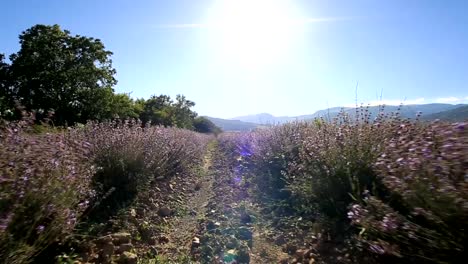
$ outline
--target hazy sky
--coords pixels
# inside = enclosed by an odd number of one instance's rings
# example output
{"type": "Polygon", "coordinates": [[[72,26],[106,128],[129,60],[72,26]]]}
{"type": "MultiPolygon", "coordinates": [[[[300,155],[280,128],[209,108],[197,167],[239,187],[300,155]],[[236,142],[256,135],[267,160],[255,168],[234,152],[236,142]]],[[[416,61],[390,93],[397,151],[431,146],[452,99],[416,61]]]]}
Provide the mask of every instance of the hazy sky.
{"type": "Polygon", "coordinates": [[[315,1],[307,0],[65,0],[0,0],[0,53],[10,54],[19,50],[18,34],[35,24],[58,24],[76,34],[100,38],[113,54],[114,67],[118,70],[116,92],[130,92],[133,97],[148,97],[154,94],[185,95],[197,104],[195,109],[199,114],[226,118],[240,115],[266,112],[276,115],[293,115],[306,114],[328,107],[354,104],[356,83],[358,82],[358,102],[376,102],[382,91],[384,103],[397,103],[404,100],[408,103],[448,102],[453,103],[468,103],[468,1],[464,0],[394,0],[390,1],[370,0],[315,1]]]}

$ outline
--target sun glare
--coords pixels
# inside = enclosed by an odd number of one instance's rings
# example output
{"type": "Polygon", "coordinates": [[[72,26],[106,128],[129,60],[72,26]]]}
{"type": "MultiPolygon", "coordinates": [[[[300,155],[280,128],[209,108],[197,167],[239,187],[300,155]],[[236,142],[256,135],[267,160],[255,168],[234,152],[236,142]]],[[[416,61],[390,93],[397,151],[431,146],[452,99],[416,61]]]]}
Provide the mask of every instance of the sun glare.
{"type": "Polygon", "coordinates": [[[293,21],[299,17],[297,10],[294,6],[292,1],[284,0],[217,0],[211,10],[209,25],[213,25],[214,31],[213,36],[217,51],[221,53],[220,56],[226,63],[236,63],[243,67],[255,69],[274,63],[280,62],[290,48],[297,34],[297,27],[293,27],[293,21]]]}

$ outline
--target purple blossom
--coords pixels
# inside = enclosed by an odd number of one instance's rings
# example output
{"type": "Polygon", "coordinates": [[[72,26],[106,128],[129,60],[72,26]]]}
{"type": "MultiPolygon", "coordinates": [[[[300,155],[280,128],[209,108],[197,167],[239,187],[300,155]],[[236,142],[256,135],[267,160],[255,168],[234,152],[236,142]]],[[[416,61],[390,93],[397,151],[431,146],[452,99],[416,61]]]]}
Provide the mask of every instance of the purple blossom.
{"type": "Polygon", "coordinates": [[[381,227],[383,231],[387,232],[391,232],[395,231],[398,227],[398,222],[394,215],[388,214],[387,215],[386,214],[381,222],[381,227]]]}
{"type": "Polygon", "coordinates": [[[45,228],[45,226],[43,225],[39,225],[36,229],[37,233],[39,234],[43,232],[45,228]]]}
{"type": "Polygon", "coordinates": [[[385,254],[385,250],[384,249],[381,245],[375,244],[371,244],[369,247],[370,251],[374,252],[372,253],[381,254],[379,255],[385,254]]]}

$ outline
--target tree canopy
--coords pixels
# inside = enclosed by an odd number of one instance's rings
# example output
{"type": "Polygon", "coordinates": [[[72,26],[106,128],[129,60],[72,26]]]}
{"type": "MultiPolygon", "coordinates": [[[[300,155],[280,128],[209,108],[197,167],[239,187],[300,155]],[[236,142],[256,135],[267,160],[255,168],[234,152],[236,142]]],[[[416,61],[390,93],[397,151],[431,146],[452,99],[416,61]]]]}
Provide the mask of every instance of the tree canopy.
{"type": "Polygon", "coordinates": [[[8,91],[9,93],[9,65],[4,61],[5,57],[5,55],[4,54],[0,54],[0,116],[1,118],[3,112],[5,111],[11,106],[11,102],[8,101],[10,97],[8,91]]]}
{"type": "Polygon", "coordinates": [[[218,134],[222,132],[220,128],[215,125],[212,121],[205,117],[196,117],[193,123],[194,129],[194,130],[201,133],[209,133],[218,134]]]}
{"type": "Polygon", "coordinates": [[[61,29],[59,25],[36,25],[21,33],[19,37],[20,47],[19,52],[9,55],[10,63],[5,62],[5,55],[0,54],[0,117],[4,117],[7,110],[11,114],[16,104],[20,106],[27,111],[36,113],[36,118],[40,120],[51,112],[53,121],[59,125],[81,123],[92,120],[140,118],[145,124],[149,122],[154,125],[173,126],[190,129],[194,129],[194,121],[197,115],[192,109],[195,104],[182,95],[177,95],[174,101],[167,95],[155,95],[148,99],[132,99],[129,94],[119,94],[114,92],[114,87],[117,83],[115,77],[116,71],[112,65],[112,52],[107,50],[100,39],[71,34],[68,30],[61,29]]]}
{"type": "Polygon", "coordinates": [[[140,115],[141,120],[145,123],[150,122],[153,124],[168,126],[175,126],[188,129],[193,129],[194,118],[198,115],[190,109],[196,104],[182,95],[177,95],[175,102],[167,95],[154,96],[145,101],[141,99],[136,102],[142,106],[142,111],[140,115]]]}
{"type": "Polygon", "coordinates": [[[77,35],[73,37],[68,30],[63,30],[57,25],[50,26],[42,25],[36,25],[25,31],[19,36],[21,48],[19,52],[10,56],[11,63],[10,72],[13,83],[13,93],[15,97],[27,110],[46,111],[53,111],[56,121],[60,123],[67,121],[71,123],[80,122],[95,118],[105,118],[106,110],[109,100],[113,93],[113,87],[117,82],[114,76],[116,71],[112,67],[112,62],[110,58],[112,52],[106,50],[101,40],[77,35]]]}

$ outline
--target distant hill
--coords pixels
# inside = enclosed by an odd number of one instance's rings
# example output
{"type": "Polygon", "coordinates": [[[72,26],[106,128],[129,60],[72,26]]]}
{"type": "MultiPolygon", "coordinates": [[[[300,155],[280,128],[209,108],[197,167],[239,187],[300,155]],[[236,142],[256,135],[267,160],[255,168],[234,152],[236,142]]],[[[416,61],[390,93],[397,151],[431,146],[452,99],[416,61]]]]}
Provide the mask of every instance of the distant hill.
{"type": "MultiPolygon", "coordinates": [[[[398,112],[401,117],[413,119],[417,116],[419,112],[422,114],[422,117],[429,116],[433,114],[452,110],[464,105],[440,104],[420,104],[418,105],[389,106],[382,107],[378,106],[372,106],[367,109],[372,117],[376,117],[381,111],[387,114],[390,113],[394,113],[398,112]]],[[[330,116],[330,118],[337,116],[340,111],[330,111],[330,113],[326,110],[322,110],[317,112],[316,112],[314,117],[326,117],[330,116]]],[[[350,116],[354,116],[356,112],[356,108],[344,108],[344,111],[350,115],[350,116]]]]}
{"type": "MultiPolygon", "coordinates": [[[[254,115],[241,116],[231,119],[226,119],[207,117],[214,123],[225,131],[247,131],[267,125],[281,124],[294,121],[312,120],[312,119],[322,117],[326,119],[336,117],[342,110],[351,116],[355,116],[356,110],[354,107],[334,107],[317,111],[313,114],[297,116],[283,116],[277,117],[267,113],[263,113],[254,115]]],[[[453,105],[451,104],[419,104],[415,105],[391,106],[385,106],[382,111],[385,113],[399,112],[401,117],[414,119],[420,111],[422,113],[421,120],[433,120],[438,119],[455,122],[458,121],[463,121],[468,119],[468,105],[464,104],[453,105]]],[[[372,106],[367,109],[373,119],[381,111],[382,107],[378,106],[372,106]]]]}
{"type": "MultiPolygon", "coordinates": [[[[326,118],[335,118],[342,110],[352,116],[355,114],[356,109],[353,107],[334,107],[329,109],[319,110],[312,114],[308,115],[294,116],[290,117],[286,116],[276,117],[267,113],[263,113],[255,115],[242,116],[234,118],[241,121],[259,124],[280,124],[292,121],[308,120],[321,117],[326,118]]],[[[439,104],[417,104],[413,105],[393,106],[385,106],[382,111],[385,113],[399,112],[401,117],[406,118],[415,118],[419,111],[421,112],[423,117],[429,116],[433,114],[440,113],[446,111],[450,111],[465,105],[439,104]]],[[[380,106],[372,106],[367,109],[372,117],[375,117],[380,112],[381,108],[380,106]]]]}
{"type": "Polygon", "coordinates": [[[284,123],[287,122],[292,121],[296,118],[294,117],[289,117],[285,116],[281,117],[276,117],[268,113],[260,113],[260,114],[241,116],[232,118],[232,120],[241,120],[239,121],[254,123],[259,124],[272,125],[280,123],[284,123]]]}
{"type": "Polygon", "coordinates": [[[464,105],[453,109],[436,113],[425,116],[423,116],[422,120],[432,120],[439,119],[445,121],[454,122],[467,121],[468,119],[468,105],[464,105]]]}
{"type": "Polygon", "coordinates": [[[256,128],[259,127],[259,124],[249,123],[251,122],[245,122],[238,120],[232,120],[217,118],[209,117],[205,117],[212,121],[215,125],[219,127],[224,131],[248,131],[256,128]]]}

